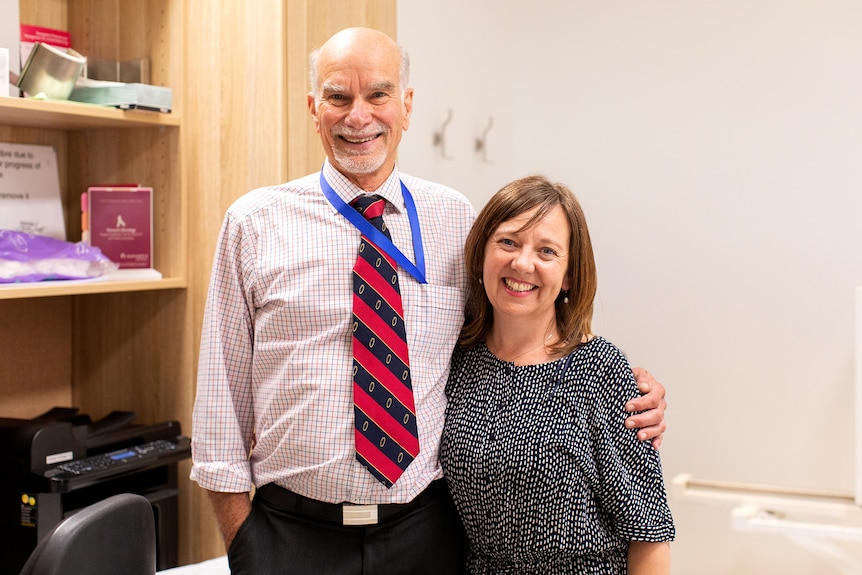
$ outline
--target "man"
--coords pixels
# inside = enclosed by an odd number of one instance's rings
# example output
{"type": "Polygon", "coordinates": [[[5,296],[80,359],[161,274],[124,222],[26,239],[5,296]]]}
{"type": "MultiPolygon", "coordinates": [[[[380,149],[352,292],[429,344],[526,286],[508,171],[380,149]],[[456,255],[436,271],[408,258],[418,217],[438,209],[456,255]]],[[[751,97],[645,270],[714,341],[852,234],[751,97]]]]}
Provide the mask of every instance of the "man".
{"type": "MultiPolygon", "coordinates": [[[[462,195],[446,187],[397,172],[395,152],[412,113],[413,90],[408,87],[408,57],[385,33],[354,27],[337,33],[311,56],[309,109],[328,158],[319,174],[247,193],[228,209],[217,246],[204,321],[192,435],[193,461],[192,478],[207,490],[228,550],[232,573],[456,573],[464,570],[465,538],[441,474],[437,455],[445,407],[444,389],[450,357],[463,321],[466,295],[463,244],[476,213],[462,195]],[[378,439],[383,452],[395,444],[394,462],[378,463],[360,450],[368,422],[355,398],[365,393],[358,340],[353,274],[358,252],[380,245],[386,254],[371,260],[376,265],[392,256],[403,309],[391,322],[406,324],[403,372],[407,394],[396,402],[412,432],[402,430],[378,439]],[[381,233],[391,233],[391,248],[384,238],[365,243],[375,233],[350,203],[373,192],[383,198],[381,233]],[[404,447],[418,433],[418,448],[404,447]]],[[[631,412],[659,407],[631,418],[630,425],[658,442],[663,431],[664,388],[643,371],[640,378],[653,391],[627,407],[631,412]]]]}

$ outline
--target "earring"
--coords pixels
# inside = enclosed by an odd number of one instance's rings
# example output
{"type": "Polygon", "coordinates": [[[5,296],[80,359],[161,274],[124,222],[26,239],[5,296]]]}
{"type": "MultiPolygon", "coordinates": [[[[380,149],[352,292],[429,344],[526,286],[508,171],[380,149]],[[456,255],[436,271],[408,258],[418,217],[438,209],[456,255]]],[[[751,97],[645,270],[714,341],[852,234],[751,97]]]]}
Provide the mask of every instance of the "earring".
{"type": "Polygon", "coordinates": [[[484,279],[480,278],[479,277],[478,282],[481,286],[483,284],[483,280],[484,279]]]}
{"type": "Polygon", "coordinates": [[[563,298],[563,302],[564,304],[568,304],[569,303],[568,290],[567,290],[563,292],[564,297],[563,298]]]}

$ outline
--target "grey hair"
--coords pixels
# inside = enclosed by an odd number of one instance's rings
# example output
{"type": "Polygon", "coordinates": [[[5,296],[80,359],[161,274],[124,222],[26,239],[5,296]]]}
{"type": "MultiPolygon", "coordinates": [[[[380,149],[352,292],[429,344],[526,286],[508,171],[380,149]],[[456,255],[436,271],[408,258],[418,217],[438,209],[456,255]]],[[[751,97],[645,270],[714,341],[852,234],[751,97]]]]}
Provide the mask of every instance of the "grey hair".
{"type": "MultiPolygon", "coordinates": [[[[309,55],[309,63],[308,65],[311,90],[316,100],[319,95],[319,89],[317,71],[320,53],[321,48],[315,48],[309,55]]],[[[406,49],[399,45],[400,57],[400,77],[399,79],[402,99],[409,85],[410,63],[409,55],[406,49]]]]}

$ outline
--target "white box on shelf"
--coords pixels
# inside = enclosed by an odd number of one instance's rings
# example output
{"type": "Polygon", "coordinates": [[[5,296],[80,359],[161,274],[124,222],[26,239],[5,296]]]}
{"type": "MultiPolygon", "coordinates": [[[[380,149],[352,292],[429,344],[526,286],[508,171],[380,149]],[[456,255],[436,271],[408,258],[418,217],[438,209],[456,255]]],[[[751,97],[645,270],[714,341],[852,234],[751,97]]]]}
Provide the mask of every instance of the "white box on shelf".
{"type": "Polygon", "coordinates": [[[0,0],[0,44],[0,48],[4,48],[8,50],[8,65],[7,69],[10,73],[10,78],[4,82],[5,89],[8,90],[8,95],[18,97],[20,92],[17,87],[9,84],[9,79],[17,82],[17,76],[20,71],[19,51],[20,37],[19,0],[0,0]]]}
{"type": "Polygon", "coordinates": [[[143,109],[170,113],[172,106],[172,88],[135,83],[109,82],[86,79],[79,80],[69,96],[69,100],[116,107],[123,109],[143,109]]]}
{"type": "Polygon", "coordinates": [[[9,48],[0,47],[0,97],[8,97],[10,94],[9,74],[10,70],[9,65],[9,48]]]}

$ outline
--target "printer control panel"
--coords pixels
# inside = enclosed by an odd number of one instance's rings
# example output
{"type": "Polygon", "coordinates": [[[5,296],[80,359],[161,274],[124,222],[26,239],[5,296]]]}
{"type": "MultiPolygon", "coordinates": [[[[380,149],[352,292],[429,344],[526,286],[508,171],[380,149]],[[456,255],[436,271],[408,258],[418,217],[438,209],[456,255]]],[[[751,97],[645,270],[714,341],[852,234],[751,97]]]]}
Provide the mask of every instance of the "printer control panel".
{"type": "Polygon", "coordinates": [[[158,459],[177,451],[179,447],[176,441],[162,439],[107,453],[91,456],[61,464],[46,470],[42,473],[46,478],[57,479],[64,479],[84,475],[94,475],[112,475],[122,468],[130,466],[134,467],[146,460],[158,459]]]}

